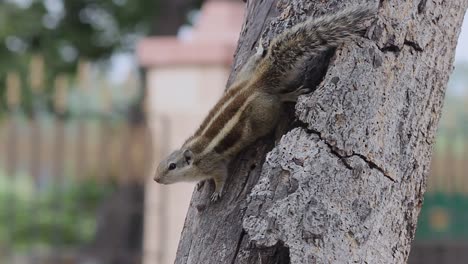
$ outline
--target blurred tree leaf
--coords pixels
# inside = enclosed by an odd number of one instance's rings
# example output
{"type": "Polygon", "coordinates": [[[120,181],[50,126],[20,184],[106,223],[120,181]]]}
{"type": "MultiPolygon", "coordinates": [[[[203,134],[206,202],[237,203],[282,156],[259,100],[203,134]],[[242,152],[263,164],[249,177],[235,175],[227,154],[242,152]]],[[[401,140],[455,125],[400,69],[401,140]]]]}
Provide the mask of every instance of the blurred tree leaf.
{"type": "Polygon", "coordinates": [[[71,66],[75,65],[78,58],[94,60],[107,57],[118,49],[125,50],[131,49],[136,36],[149,33],[157,0],[84,0],[80,1],[74,0],[31,0],[31,4],[26,7],[17,5],[12,1],[0,2],[0,56],[4,58],[2,64],[7,62],[10,69],[13,62],[17,62],[21,55],[35,52],[43,54],[47,59],[47,65],[62,72],[72,70],[71,66]]]}
{"type": "Polygon", "coordinates": [[[125,52],[132,51],[138,38],[146,34],[167,35],[174,35],[180,25],[186,22],[186,13],[201,4],[203,0],[0,0],[0,85],[0,115],[6,109],[5,86],[5,76],[8,71],[14,71],[19,72],[23,81],[22,86],[26,91],[23,95],[23,108],[27,113],[32,111],[31,107],[33,94],[28,91],[29,66],[31,58],[34,54],[41,54],[45,59],[44,88],[48,91],[52,90],[52,84],[55,77],[59,74],[76,74],[78,60],[97,61],[104,61],[117,52],[125,52]]]}

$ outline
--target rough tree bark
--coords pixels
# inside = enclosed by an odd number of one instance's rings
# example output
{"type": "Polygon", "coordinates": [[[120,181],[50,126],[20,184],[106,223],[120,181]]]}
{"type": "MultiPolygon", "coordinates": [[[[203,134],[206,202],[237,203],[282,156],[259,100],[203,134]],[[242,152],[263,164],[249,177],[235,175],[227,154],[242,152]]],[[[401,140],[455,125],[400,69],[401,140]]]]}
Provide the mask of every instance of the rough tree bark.
{"type": "MultiPolygon", "coordinates": [[[[320,83],[314,92],[301,98],[295,107],[296,122],[285,121],[286,132],[275,145],[273,135],[260,141],[240,155],[231,167],[226,193],[219,203],[209,204],[208,197],[214,186],[207,185],[199,192],[194,192],[177,253],[176,263],[401,263],[407,260],[422,202],[434,139],[449,75],[451,71],[456,43],[468,0],[395,0],[381,1],[378,17],[364,37],[310,63],[311,67],[305,75],[305,82],[320,83]]],[[[283,1],[265,0],[261,1],[248,1],[246,19],[240,38],[233,75],[253,50],[261,34],[267,42],[277,33],[309,16],[332,12],[358,1],[319,1],[297,0],[283,1]]]]}

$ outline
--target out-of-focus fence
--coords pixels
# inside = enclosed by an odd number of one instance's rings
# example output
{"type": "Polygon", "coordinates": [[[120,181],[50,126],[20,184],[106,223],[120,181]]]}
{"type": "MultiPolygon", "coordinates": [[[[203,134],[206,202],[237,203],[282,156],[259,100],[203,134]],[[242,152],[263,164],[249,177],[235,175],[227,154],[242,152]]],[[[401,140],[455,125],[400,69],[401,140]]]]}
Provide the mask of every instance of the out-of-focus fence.
{"type": "Polygon", "coordinates": [[[140,263],[143,213],[143,181],[148,175],[152,160],[152,147],[150,134],[145,121],[143,110],[139,109],[139,85],[135,76],[130,76],[126,82],[116,85],[108,81],[88,63],[80,63],[77,74],[55,76],[52,81],[45,82],[43,74],[41,57],[32,57],[29,78],[23,78],[16,72],[9,72],[4,79],[4,93],[0,95],[0,102],[5,103],[0,109],[0,263],[84,263],[89,260],[95,263],[140,263]],[[118,257],[120,261],[116,261],[111,257],[118,257]]]}

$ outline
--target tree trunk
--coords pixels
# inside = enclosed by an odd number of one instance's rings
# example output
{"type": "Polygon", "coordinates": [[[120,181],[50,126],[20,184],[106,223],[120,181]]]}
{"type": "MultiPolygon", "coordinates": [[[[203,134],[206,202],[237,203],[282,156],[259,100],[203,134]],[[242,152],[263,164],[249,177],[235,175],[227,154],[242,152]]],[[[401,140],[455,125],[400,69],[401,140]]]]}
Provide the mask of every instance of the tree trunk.
{"type": "MultiPolygon", "coordinates": [[[[341,47],[333,53],[311,61],[304,82],[320,84],[314,92],[301,98],[295,107],[296,122],[283,121],[287,132],[273,148],[273,135],[261,140],[240,155],[231,166],[227,189],[222,199],[213,205],[208,202],[213,185],[194,192],[178,249],[176,263],[405,263],[408,257],[422,201],[430,163],[431,153],[448,79],[451,72],[456,42],[468,0],[428,1],[394,0],[380,2],[378,18],[369,29],[366,36],[341,47]]],[[[247,15],[239,43],[233,75],[253,50],[261,34],[266,43],[277,33],[309,16],[329,13],[355,3],[355,1],[318,1],[296,0],[277,2],[273,0],[251,1],[247,4],[247,15]]]]}

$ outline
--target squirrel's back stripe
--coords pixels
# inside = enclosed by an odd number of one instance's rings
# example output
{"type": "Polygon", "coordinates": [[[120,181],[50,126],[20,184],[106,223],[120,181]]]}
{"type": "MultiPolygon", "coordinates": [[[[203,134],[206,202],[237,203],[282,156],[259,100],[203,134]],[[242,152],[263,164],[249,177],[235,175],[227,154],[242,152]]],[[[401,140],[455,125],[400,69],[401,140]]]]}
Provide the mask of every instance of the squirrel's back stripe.
{"type": "Polygon", "coordinates": [[[231,131],[227,133],[214,149],[217,153],[223,154],[235,147],[237,141],[238,143],[241,138],[242,138],[244,130],[245,124],[245,120],[244,116],[241,116],[236,126],[233,127],[231,131]]]}
{"type": "Polygon", "coordinates": [[[211,144],[211,148],[216,148],[216,151],[222,152],[232,147],[234,143],[236,135],[240,135],[241,131],[236,129],[227,132],[226,137],[222,136],[218,136],[220,132],[242,107],[251,93],[249,91],[249,86],[246,82],[241,85],[237,85],[229,89],[228,90],[210,112],[193,136],[188,139],[184,144],[184,146],[190,148],[197,153],[205,152],[207,147],[218,135],[217,141],[218,140],[216,144],[221,144],[219,146],[211,144]]]}
{"type": "MultiPolygon", "coordinates": [[[[208,146],[203,150],[202,154],[208,153],[214,150],[223,139],[231,133],[231,132],[236,126],[240,120],[244,111],[254,99],[258,95],[255,93],[251,93],[249,97],[244,100],[238,102],[242,102],[242,104],[235,112],[229,112],[229,114],[234,113],[232,117],[228,119],[223,119],[224,123],[218,123],[223,126],[219,130],[218,127],[213,127],[216,132],[217,132],[214,138],[210,140],[208,146]]],[[[238,95],[241,99],[245,98],[242,96],[244,93],[238,95]]],[[[234,104],[231,105],[234,106],[234,104]]]]}
{"type": "Polygon", "coordinates": [[[232,101],[236,98],[236,95],[240,92],[246,87],[247,87],[246,83],[242,83],[233,87],[229,88],[227,91],[217,103],[209,113],[207,117],[204,120],[194,135],[199,136],[206,133],[206,130],[210,128],[212,124],[218,117],[220,115],[224,112],[225,108],[230,105],[232,101]]]}
{"type": "Polygon", "coordinates": [[[214,119],[210,121],[210,125],[205,129],[201,136],[211,139],[215,137],[218,133],[235,115],[244,104],[248,98],[249,94],[246,92],[239,91],[232,100],[223,107],[223,111],[218,114],[214,119]]]}

